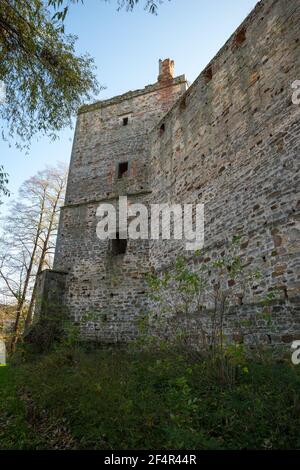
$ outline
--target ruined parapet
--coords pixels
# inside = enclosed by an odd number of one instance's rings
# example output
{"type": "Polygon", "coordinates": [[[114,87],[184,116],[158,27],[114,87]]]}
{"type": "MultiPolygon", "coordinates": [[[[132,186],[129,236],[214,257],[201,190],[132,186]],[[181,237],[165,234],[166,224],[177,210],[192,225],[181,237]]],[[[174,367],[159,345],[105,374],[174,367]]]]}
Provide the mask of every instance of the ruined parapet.
{"type": "Polygon", "coordinates": [[[159,60],[159,71],[158,82],[162,83],[163,82],[167,82],[174,79],[174,61],[169,59],[164,59],[166,60],[159,60]]]}
{"type": "Polygon", "coordinates": [[[49,316],[56,315],[58,311],[61,311],[63,303],[66,277],[67,273],[63,271],[59,271],[47,269],[38,274],[37,294],[34,318],[34,323],[38,322],[49,316]]]}
{"type": "Polygon", "coordinates": [[[54,341],[60,338],[63,332],[63,323],[67,315],[64,299],[66,278],[67,272],[51,270],[47,269],[38,275],[38,281],[36,295],[36,300],[33,323],[24,336],[25,342],[33,344],[36,348],[42,351],[48,349],[54,341]]]}

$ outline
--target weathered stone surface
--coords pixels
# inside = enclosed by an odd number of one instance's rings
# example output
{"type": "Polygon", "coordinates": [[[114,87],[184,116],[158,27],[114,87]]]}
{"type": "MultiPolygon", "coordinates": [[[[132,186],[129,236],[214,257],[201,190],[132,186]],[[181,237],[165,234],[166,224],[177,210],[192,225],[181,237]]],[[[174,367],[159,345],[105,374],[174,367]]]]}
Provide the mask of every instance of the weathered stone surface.
{"type": "Polygon", "coordinates": [[[67,271],[64,301],[75,321],[90,313],[84,333],[87,337],[110,341],[124,341],[136,335],[135,317],[147,306],[147,294],[143,274],[150,270],[159,271],[169,266],[178,254],[185,252],[185,244],[180,241],[128,241],[127,252],[121,256],[112,256],[108,242],[96,238],[96,210],[100,201],[116,201],[119,195],[128,195],[130,202],[157,203],[205,203],[205,257],[212,259],[222,252],[226,253],[229,239],[238,234],[244,234],[241,254],[246,265],[261,272],[262,279],[240,304],[233,308],[225,324],[228,333],[236,334],[234,324],[260,308],[260,302],[270,290],[278,287],[278,301],[269,307],[276,329],[272,341],[282,342],[291,331],[300,336],[299,287],[299,192],[300,106],[292,104],[292,83],[300,77],[300,44],[299,40],[300,4],[299,0],[262,0],[187,91],[184,76],[173,79],[173,63],[168,60],[161,63],[158,82],[143,89],[81,108],[76,127],[65,206],[62,210],[54,268],[67,271]],[[119,162],[129,162],[126,176],[118,180],[117,166],[119,162]]]}
{"type": "Polygon", "coordinates": [[[96,234],[96,211],[100,202],[116,203],[120,195],[128,195],[129,202],[146,202],[150,194],[152,169],[149,165],[149,149],[148,136],[153,127],[185,91],[187,87],[185,76],[173,78],[170,61],[163,61],[161,65],[159,82],[137,91],[81,108],[77,121],[65,205],[62,210],[55,260],[55,269],[67,270],[65,297],[66,304],[71,315],[77,323],[83,317],[88,318],[83,334],[92,339],[104,339],[109,342],[126,341],[135,335],[136,329],[133,320],[144,306],[146,289],[144,275],[148,270],[149,262],[148,241],[128,241],[127,250],[124,255],[113,256],[110,247],[110,241],[100,241],[96,234]],[[128,172],[118,180],[118,166],[119,162],[128,162],[128,172]]]}
{"type": "Polygon", "coordinates": [[[38,280],[36,305],[33,323],[27,331],[25,331],[24,339],[26,343],[31,343],[38,351],[45,351],[52,345],[54,341],[60,338],[64,333],[64,322],[68,317],[68,313],[64,299],[66,277],[67,273],[62,271],[56,271],[47,269],[40,274],[38,280]]]}

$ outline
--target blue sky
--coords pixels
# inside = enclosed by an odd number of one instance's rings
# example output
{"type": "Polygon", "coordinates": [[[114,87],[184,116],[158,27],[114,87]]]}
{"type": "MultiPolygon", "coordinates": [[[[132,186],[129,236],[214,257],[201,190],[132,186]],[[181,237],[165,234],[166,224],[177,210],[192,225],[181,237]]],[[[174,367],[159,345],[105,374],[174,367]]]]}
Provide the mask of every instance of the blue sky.
{"type": "MultiPolygon", "coordinates": [[[[175,61],[175,75],[185,74],[191,83],[195,79],[256,4],[258,0],[176,0],[166,1],[161,5],[157,16],[146,13],[142,7],[138,7],[131,13],[124,11],[117,12],[117,1],[85,0],[84,5],[73,6],[66,21],[66,32],[78,35],[77,51],[81,53],[88,52],[95,60],[99,82],[107,88],[99,94],[99,99],[105,99],[124,92],[140,88],[156,81],[158,73],[158,60],[170,57],[175,61]]],[[[43,137],[33,143],[28,156],[0,140],[0,164],[3,164],[10,177],[9,187],[13,198],[21,183],[46,166],[61,161],[69,162],[73,135],[73,130],[68,129],[61,132],[59,141],[53,142],[43,137]]],[[[5,211],[6,202],[1,208],[1,212],[5,211]]]]}

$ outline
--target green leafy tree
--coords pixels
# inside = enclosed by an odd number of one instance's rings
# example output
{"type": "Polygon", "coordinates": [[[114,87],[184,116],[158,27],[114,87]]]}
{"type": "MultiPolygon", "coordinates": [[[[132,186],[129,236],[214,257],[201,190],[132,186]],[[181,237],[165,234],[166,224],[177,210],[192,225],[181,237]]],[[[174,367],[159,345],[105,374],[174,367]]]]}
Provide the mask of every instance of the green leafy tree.
{"type": "MultiPolygon", "coordinates": [[[[53,7],[56,11],[54,18],[64,21],[69,9],[70,4],[70,0],[49,0],[49,5],[53,7]]],[[[157,14],[158,6],[163,3],[163,0],[144,0],[144,6],[145,10],[153,14],[157,14]]],[[[116,0],[119,9],[124,8],[128,11],[132,11],[138,3],[142,3],[141,0],[116,0]]],[[[75,4],[76,3],[84,3],[84,0],[71,0],[71,3],[75,4]]],[[[103,1],[109,1],[105,0],[103,1]]]]}
{"type": "MultiPolygon", "coordinates": [[[[76,56],[74,47],[77,37],[65,34],[64,20],[71,4],[78,3],[79,0],[66,1],[62,0],[0,0],[0,79],[6,86],[6,97],[0,106],[0,115],[3,138],[11,137],[15,139],[18,145],[28,145],[35,134],[47,135],[54,139],[60,130],[70,125],[73,117],[82,103],[90,100],[100,90],[96,80],[93,60],[89,55],[76,56]]],[[[139,0],[117,0],[120,9],[124,7],[131,11],[139,0]]],[[[160,1],[152,0],[146,0],[145,7],[149,12],[156,13],[160,1]]]]}
{"type": "MultiPolygon", "coordinates": [[[[5,85],[5,96],[0,98],[0,125],[2,139],[15,142],[18,148],[29,147],[33,137],[37,135],[45,135],[53,139],[57,138],[59,131],[69,126],[79,107],[85,102],[89,102],[101,89],[96,79],[94,61],[88,54],[82,55],[75,55],[76,36],[65,34],[64,21],[71,4],[84,3],[83,0],[0,0],[0,85],[5,85]]],[[[162,0],[145,0],[145,10],[155,14],[162,0]]],[[[7,176],[0,165],[0,194],[7,194],[7,176]]],[[[132,10],[139,0],[116,0],[119,7],[132,10]]]]}
{"type": "Polygon", "coordinates": [[[66,35],[58,20],[54,18],[48,4],[39,0],[0,0],[0,80],[5,83],[6,95],[5,99],[0,106],[0,115],[3,138],[13,138],[18,146],[28,146],[33,136],[37,134],[49,136],[54,139],[60,130],[70,125],[72,117],[76,114],[78,107],[85,101],[90,100],[99,89],[95,76],[93,59],[86,55],[76,57],[74,48],[76,37],[71,35],[66,35]]]}

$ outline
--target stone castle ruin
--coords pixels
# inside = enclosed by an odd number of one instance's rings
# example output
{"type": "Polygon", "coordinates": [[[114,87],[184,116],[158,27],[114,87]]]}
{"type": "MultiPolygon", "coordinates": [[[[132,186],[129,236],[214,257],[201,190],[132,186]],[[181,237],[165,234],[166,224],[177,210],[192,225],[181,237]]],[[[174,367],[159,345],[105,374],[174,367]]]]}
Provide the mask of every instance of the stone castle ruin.
{"type": "Polygon", "coordinates": [[[87,322],[83,331],[84,337],[107,342],[126,341],[137,334],[136,318],[147,304],[148,294],[144,275],[148,272],[162,272],[184,249],[184,240],[98,240],[96,232],[97,221],[96,212],[101,201],[117,204],[119,196],[127,196],[129,202],[182,204],[202,202],[205,206],[205,256],[210,259],[227,250],[229,238],[242,233],[241,253],[247,265],[259,270],[262,275],[243,303],[233,307],[227,326],[229,332],[234,322],[261,308],[261,298],[276,287],[277,294],[270,307],[275,328],[270,342],[287,342],[300,335],[299,289],[299,207],[300,105],[292,103],[293,83],[300,78],[300,0],[262,0],[255,8],[190,87],[184,75],[174,78],[174,62],[168,59],[160,62],[158,80],[155,84],[80,108],[75,133],[65,203],[62,209],[53,271],[44,271],[40,277],[40,295],[49,300],[56,300],[65,307],[76,323],[93,312],[93,320],[87,322]]]}

